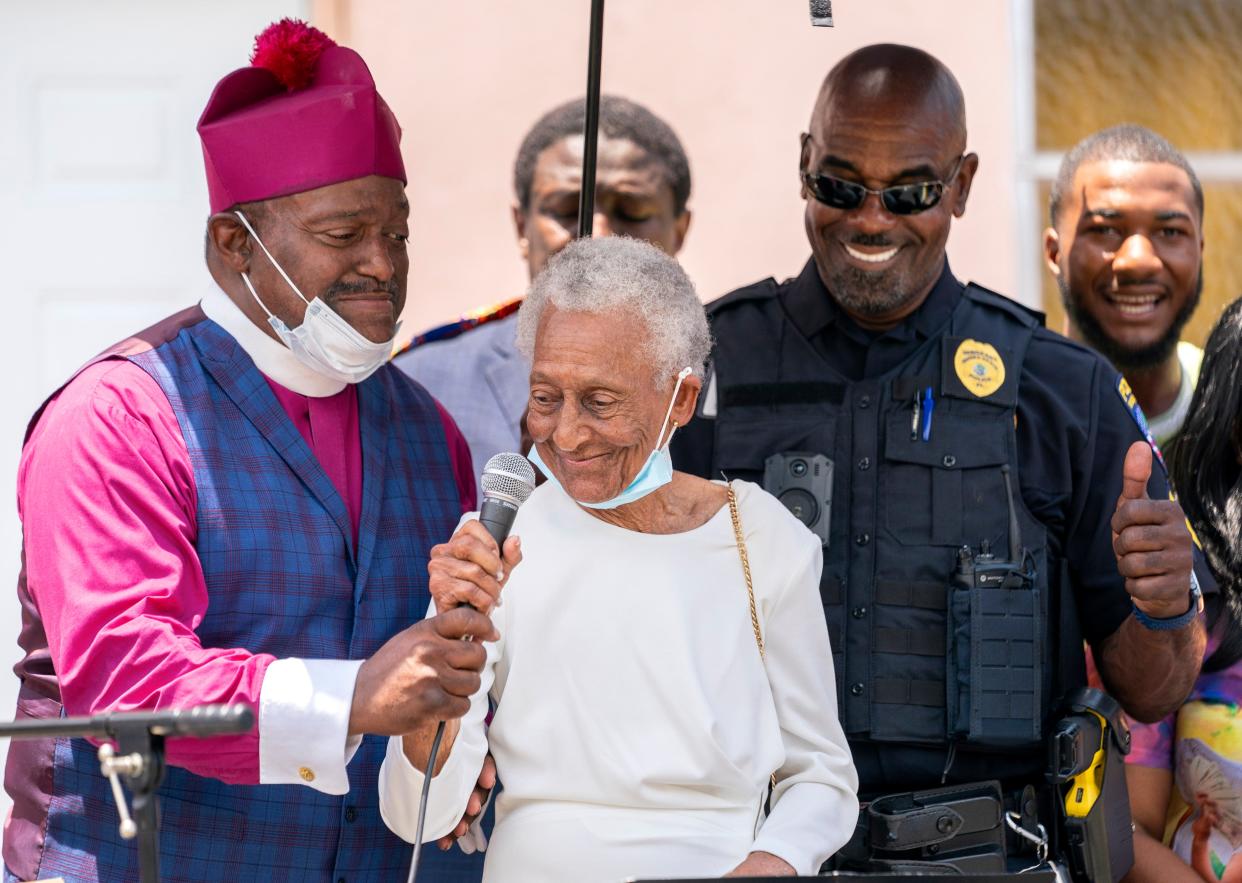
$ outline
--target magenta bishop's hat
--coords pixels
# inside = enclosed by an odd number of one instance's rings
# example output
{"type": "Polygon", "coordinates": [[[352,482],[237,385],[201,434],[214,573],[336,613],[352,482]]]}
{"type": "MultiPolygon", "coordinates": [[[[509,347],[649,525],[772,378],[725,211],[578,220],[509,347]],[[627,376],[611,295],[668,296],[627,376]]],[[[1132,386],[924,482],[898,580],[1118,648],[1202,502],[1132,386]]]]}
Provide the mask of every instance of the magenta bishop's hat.
{"type": "Polygon", "coordinates": [[[229,73],[217,85],[198,123],[205,163],[211,211],[220,212],[238,203],[269,199],[371,175],[407,180],[399,148],[400,128],[393,113],[377,91],[368,67],[355,51],[337,45],[322,32],[300,21],[285,19],[270,26],[256,38],[252,66],[229,73]]]}

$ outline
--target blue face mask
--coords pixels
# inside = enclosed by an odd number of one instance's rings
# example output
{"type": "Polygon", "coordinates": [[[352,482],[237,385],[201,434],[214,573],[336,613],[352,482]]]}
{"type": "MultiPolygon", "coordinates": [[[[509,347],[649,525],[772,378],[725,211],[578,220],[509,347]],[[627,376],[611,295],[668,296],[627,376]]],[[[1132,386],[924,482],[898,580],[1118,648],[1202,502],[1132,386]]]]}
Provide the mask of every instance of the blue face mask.
{"type": "MultiPolygon", "coordinates": [[[[600,510],[613,509],[637,501],[671,482],[673,473],[669,444],[676,429],[675,423],[664,445],[659,444],[669,421],[682,381],[693,372],[688,366],[679,373],[669,406],[657,437],[657,445],[634,478],[620,494],[608,500],[600,502],[574,501],[583,507],[600,510]]],[[[563,487],[540,457],[536,444],[532,446],[526,457],[545,475],[548,481],[564,491],[563,487]]]]}

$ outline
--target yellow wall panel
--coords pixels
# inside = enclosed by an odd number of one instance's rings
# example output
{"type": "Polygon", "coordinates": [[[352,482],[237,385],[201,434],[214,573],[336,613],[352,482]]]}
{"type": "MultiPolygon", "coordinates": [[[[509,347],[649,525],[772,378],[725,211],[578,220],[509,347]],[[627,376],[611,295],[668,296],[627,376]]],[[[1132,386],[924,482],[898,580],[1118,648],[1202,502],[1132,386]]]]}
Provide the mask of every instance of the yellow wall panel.
{"type": "MultiPolygon", "coordinates": [[[[1205,185],[1206,216],[1205,221],[1204,292],[1199,306],[1182,336],[1201,346],[1226,304],[1242,295],[1242,181],[1238,184],[1205,185]]],[[[1050,273],[1045,268],[1043,283],[1044,308],[1048,315],[1047,327],[1060,332],[1064,330],[1064,314],[1059,293],[1050,273]]],[[[1046,226],[1046,209],[1050,186],[1044,183],[1041,187],[1041,221],[1046,226]]]]}
{"type": "Polygon", "coordinates": [[[1242,3],[1237,0],[1035,0],[1037,149],[1063,151],[1094,130],[1122,122],[1136,122],[1158,131],[1184,151],[1242,151],[1242,3]]]}
{"type": "MultiPolygon", "coordinates": [[[[1036,46],[1036,144],[1039,151],[1064,152],[1091,132],[1122,122],[1135,122],[1152,128],[1185,152],[1242,151],[1242,4],[1239,0],[1036,0],[1034,6],[1036,46]]],[[[1201,344],[1226,303],[1242,294],[1242,156],[1238,157],[1240,181],[1205,184],[1205,283],[1203,301],[1183,337],[1201,344]]],[[[1064,327],[1064,312],[1052,278],[1045,272],[1043,289],[1049,327],[1060,330],[1064,327]]],[[[1048,182],[1041,184],[1040,228],[1047,224],[1048,182]]]]}

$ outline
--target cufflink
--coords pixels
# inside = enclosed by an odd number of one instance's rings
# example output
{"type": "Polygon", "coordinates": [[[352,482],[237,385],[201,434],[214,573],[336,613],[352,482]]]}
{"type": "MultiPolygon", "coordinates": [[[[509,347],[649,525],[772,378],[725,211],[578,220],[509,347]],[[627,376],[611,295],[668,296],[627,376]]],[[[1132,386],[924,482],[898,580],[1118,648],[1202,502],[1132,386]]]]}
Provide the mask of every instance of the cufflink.
{"type": "Polygon", "coordinates": [[[315,774],[311,769],[305,766],[299,767],[298,773],[303,780],[309,783],[315,781],[315,774]]]}

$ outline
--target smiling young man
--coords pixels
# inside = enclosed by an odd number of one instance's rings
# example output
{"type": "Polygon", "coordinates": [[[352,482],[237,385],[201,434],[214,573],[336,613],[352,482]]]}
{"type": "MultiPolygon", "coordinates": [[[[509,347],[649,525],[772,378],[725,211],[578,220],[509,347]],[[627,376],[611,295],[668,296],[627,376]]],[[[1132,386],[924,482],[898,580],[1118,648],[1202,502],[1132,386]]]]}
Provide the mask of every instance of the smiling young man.
{"type": "Polygon", "coordinates": [[[1197,307],[1203,284],[1202,268],[1204,199],[1201,184],[1185,157],[1162,137],[1143,127],[1127,123],[1092,134],[1066,153],[1050,198],[1050,226],[1044,233],[1045,260],[1057,283],[1067,312],[1070,336],[1098,350],[1122,372],[1148,420],[1153,437],[1162,447],[1176,436],[1187,414],[1202,360],[1202,350],[1178,337],[1197,307]]]}
{"type": "MultiPolygon", "coordinates": [[[[200,302],[106,351],[58,389],[31,420],[17,481],[23,545],[19,719],[238,702],[254,705],[258,722],[250,733],[218,739],[170,739],[162,798],[161,879],[355,881],[404,878],[412,850],[380,821],[375,788],[386,736],[463,714],[477,685],[485,651],[462,636],[496,637],[486,616],[464,608],[427,621],[429,551],[475,503],[467,450],[452,422],[426,391],[386,364],[406,294],[408,213],[398,125],[360,56],[301,23],[285,20],[259,35],[254,63],[220,80],[199,122],[212,215],[207,220],[207,264],[214,282],[200,302]]],[[[112,796],[92,746],[80,738],[13,743],[4,780],[14,805],[4,833],[5,881],[58,877],[74,881],[136,880],[135,843],[118,838],[112,796]]],[[[445,858],[430,847],[437,881],[477,879],[477,859],[445,858]]]]}
{"type": "MultiPolygon", "coordinates": [[[[943,251],[953,219],[963,214],[980,159],[968,150],[963,97],[955,78],[938,60],[916,48],[877,44],[848,55],[827,75],[802,142],[799,163],[811,257],[798,277],[779,283],[772,278],[734,292],[708,306],[716,346],[699,416],[671,442],[677,467],[703,476],[754,479],[794,499],[824,488],[794,481],[818,455],[832,462],[821,595],[833,645],[841,716],[858,767],[862,795],[1000,778],[1007,789],[1044,782],[1046,729],[1068,691],[1085,684],[1083,636],[1093,644],[1106,682],[1134,716],[1150,720],[1180,702],[1193,681],[1203,641],[1191,585],[1191,541],[1138,425],[1118,393],[1116,372],[1094,352],[1043,329],[1040,317],[1002,296],[957,281],[943,251]],[[962,557],[1007,556],[1011,543],[1020,546],[1012,570],[1022,589],[1007,596],[1003,624],[951,586],[962,579],[962,557]],[[971,661],[971,646],[1003,650],[971,661]],[[1139,552],[1128,544],[1142,535],[1148,542],[1139,552]]],[[[814,507],[795,510],[814,524],[814,507]]]]}

